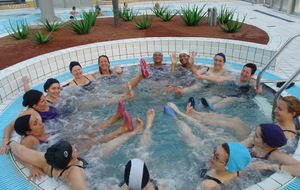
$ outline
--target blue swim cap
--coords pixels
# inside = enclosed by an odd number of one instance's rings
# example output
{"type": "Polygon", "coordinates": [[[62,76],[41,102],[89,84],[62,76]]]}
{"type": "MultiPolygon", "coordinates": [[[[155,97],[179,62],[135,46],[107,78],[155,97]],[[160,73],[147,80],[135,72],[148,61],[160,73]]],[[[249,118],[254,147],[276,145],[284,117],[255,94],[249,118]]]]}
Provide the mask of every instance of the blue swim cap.
{"type": "Polygon", "coordinates": [[[250,162],[251,161],[251,157],[250,154],[248,150],[245,146],[240,143],[234,142],[231,142],[227,143],[229,147],[229,158],[227,163],[225,167],[226,171],[234,173],[235,172],[243,170],[250,162]]]}
{"type": "Polygon", "coordinates": [[[224,61],[224,64],[226,62],[226,58],[225,54],[221,53],[218,53],[214,56],[219,56],[223,57],[224,61]]]}

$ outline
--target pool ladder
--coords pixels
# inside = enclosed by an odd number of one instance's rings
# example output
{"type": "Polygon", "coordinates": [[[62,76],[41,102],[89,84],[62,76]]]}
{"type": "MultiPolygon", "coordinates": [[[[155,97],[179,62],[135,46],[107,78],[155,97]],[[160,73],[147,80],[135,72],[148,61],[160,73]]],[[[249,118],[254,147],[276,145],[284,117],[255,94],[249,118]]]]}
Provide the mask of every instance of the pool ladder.
{"type": "MultiPolygon", "coordinates": [[[[279,55],[285,48],[288,45],[297,37],[300,36],[300,32],[289,39],[285,43],[271,59],[268,63],[259,73],[257,77],[257,82],[256,87],[258,88],[261,84],[261,79],[263,74],[270,65],[279,55]]],[[[272,112],[272,117],[274,121],[274,111],[276,107],[277,102],[279,97],[282,92],[283,91],[288,87],[297,76],[300,72],[300,66],[296,71],[282,86],[276,93],[274,97],[272,112]]],[[[296,124],[300,127],[299,119],[298,121],[297,119],[296,124]]]]}

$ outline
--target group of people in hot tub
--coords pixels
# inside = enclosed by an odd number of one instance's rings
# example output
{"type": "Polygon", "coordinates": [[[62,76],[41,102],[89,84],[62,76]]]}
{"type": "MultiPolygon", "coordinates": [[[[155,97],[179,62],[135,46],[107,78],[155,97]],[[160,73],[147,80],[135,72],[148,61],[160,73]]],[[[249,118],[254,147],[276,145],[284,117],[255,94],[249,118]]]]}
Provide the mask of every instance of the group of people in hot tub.
{"type": "MultiPolygon", "coordinates": [[[[222,121],[233,119],[220,114],[218,117],[220,121],[208,121],[207,112],[200,112],[195,109],[196,105],[195,101],[192,97],[186,107],[186,113],[182,113],[174,103],[170,102],[164,107],[164,111],[175,119],[176,123],[184,137],[187,145],[192,148],[197,147],[197,142],[201,141],[200,137],[194,134],[188,124],[176,117],[176,113],[188,121],[197,124],[197,120],[202,120],[215,126],[228,127],[237,131],[240,142],[225,142],[214,149],[210,157],[209,169],[201,171],[199,187],[205,189],[220,188],[233,179],[239,177],[254,158],[261,160],[269,160],[274,162],[252,162],[251,168],[287,172],[294,176],[300,176],[300,162],[284,152],[287,146],[296,146],[293,142],[297,141],[298,136],[294,119],[300,115],[300,100],[293,96],[287,96],[281,98],[277,103],[274,113],[277,123],[263,123],[258,126],[253,134],[249,136],[249,128],[242,122],[235,119],[231,126],[223,126],[222,121]],[[240,126],[244,130],[237,130],[240,126]],[[238,131],[243,131],[239,135],[238,131]]],[[[15,155],[16,159],[30,170],[30,179],[35,180],[44,175],[64,180],[71,189],[88,189],[84,177],[84,172],[87,162],[78,156],[76,148],[66,141],[60,141],[52,145],[44,153],[33,149],[46,141],[52,135],[45,133],[43,122],[59,117],[55,104],[60,101],[61,86],[59,81],[53,78],[48,79],[44,85],[44,93],[30,88],[28,84],[28,77],[23,77],[24,87],[23,106],[28,108],[5,128],[0,149],[0,154],[5,154],[10,150],[15,155]],[[22,136],[21,143],[10,139],[13,131],[22,136]]],[[[126,110],[123,101],[130,101],[134,99],[134,92],[132,88],[136,86],[145,78],[150,78],[148,70],[154,72],[174,72],[178,70],[186,70],[192,73],[197,79],[215,82],[230,81],[238,88],[252,88],[257,93],[262,93],[262,87],[256,88],[256,81],[252,78],[256,70],[256,65],[252,63],[246,63],[238,76],[224,68],[226,58],[223,53],[219,53],[214,56],[214,65],[210,67],[201,67],[194,64],[196,53],[183,50],[179,54],[179,65],[176,53],[170,54],[172,65],[162,64],[163,56],[162,51],[154,51],[153,56],[153,64],[147,65],[144,59],[140,60],[141,72],[126,84],[127,89],[124,94],[112,94],[107,98],[119,105],[116,112],[111,118],[93,125],[92,131],[85,132],[88,137],[92,137],[97,133],[102,132],[118,120],[124,119],[120,128],[95,140],[91,138],[83,139],[85,146],[91,146],[98,143],[103,143],[102,150],[105,157],[115,149],[134,136],[142,131],[141,140],[141,146],[149,147],[149,135],[155,115],[154,109],[150,109],[147,113],[146,129],[142,129],[144,122],[138,118],[134,119],[137,126],[133,126],[132,118],[126,110]],[[109,97],[118,97],[116,100],[109,97]]],[[[124,173],[124,180],[119,185],[120,189],[146,190],[151,189],[165,189],[166,187],[155,180],[151,179],[146,165],[140,158],[135,158],[127,162],[124,173]]],[[[121,67],[115,65],[113,71],[110,67],[110,62],[108,56],[102,55],[98,57],[99,73],[83,75],[81,64],[73,60],[68,67],[74,78],[67,86],[79,86],[88,89],[95,78],[116,75],[122,76],[124,74],[121,67]]],[[[197,84],[188,87],[178,86],[168,86],[165,92],[179,95],[197,89],[197,84]]],[[[203,126],[199,127],[208,133],[213,131],[203,126]]],[[[206,106],[213,107],[205,100],[206,106]]]]}

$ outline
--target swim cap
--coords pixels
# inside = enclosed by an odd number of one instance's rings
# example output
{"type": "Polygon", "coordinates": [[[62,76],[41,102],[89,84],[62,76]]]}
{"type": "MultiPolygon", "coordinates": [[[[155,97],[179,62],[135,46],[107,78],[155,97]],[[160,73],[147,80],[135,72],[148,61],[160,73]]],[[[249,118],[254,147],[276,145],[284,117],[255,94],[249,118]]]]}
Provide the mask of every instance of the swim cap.
{"type": "Polygon", "coordinates": [[[226,56],[222,53],[218,53],[214,56],[219,56],[223,57],[224,61],[225,64],[226,60],[226,56]]]}
{"type": "Polygon", "coordinates": [[[152,53],[154,54],[155,53],[161,53],[162,55],[162,51],[160,50],[156,50],[152,53]]]}
{"type": "Polygon", "coordinates": [[[48,164],[52,166],[53,168],[62,169],[63,169],[67,166],[71,159],[72,155],[72,147],[69,143],[65,141],[61,141],[61,142],[55,144],[48,148],[45,154],[45,158],[48,164]]]}
{"type": "Polygon", "coordinates": [[[234,173],[235,172],[243,170],[250,162],[251,161],[251,157],[249,152],[247,148],[243,145],[241,143],[235,142],[230,142],[228,143],[227,143],[229,147],[229,158],[227,163],[225,167],[226,169],[226,171],[234,173]]]}
{"type": "Polygon", "coordinates": [[[48,90],[52,84],[56,83],[60,84],[58,80],[53,78],[49,78],[45,83],[43,87],[44,88],[44,92],[46,92],[47,88],[48,90]]]}
{"type": "Polygon", "coordinates": [[[261,124],[262,128],[263,126],[263,131],[264,139],[267,145],[271,147],[276,148],[284,146],[287,142],[287,140],[283,131],[278,125],[271,123],[267,123],[265,124],[261,124]]]}
{"type": "Polygon", "coordinates": [[[72,69],[74,66],[78,66],[82,67],[79,62],[75,61],[72,61],[69,66],[70,71],[72,74],[72,69]]]}
{"type": "Polygon", "coordinates": [[[182,50],[179,54],[179,55],[184,53],[185,54],[189,56],[189,52],[186,50],[182,50]]]}
{"type": "Polygon", "coordinates": [[[133,190],[140,190],[144,188],[147,184],[148,183],[150,178],[148,170],[144,162],[141,160],[137,158],[135,158],[131,160],[126,164],[124,175],[124,180],[128,187],[133,190]]]}
{"type": "Polygon", "coordinates": [[[32,89],[28,91],[23,95],[23,100],[22,105],[25,107],[29,106],[28,107],[30,108],[34,105],[38,103],[40,99],[43,94],[43,93],[37,90],[32,89]]]}
{"type": "Polygon", "coordinates": [[[31,115],[25,115],[18,117],[15,122],[14,124],[14,128],[17,133],[18,134],[22,136],[26,134],[25,133],[26,131],[30,131],[29,123],[31,115]]]}

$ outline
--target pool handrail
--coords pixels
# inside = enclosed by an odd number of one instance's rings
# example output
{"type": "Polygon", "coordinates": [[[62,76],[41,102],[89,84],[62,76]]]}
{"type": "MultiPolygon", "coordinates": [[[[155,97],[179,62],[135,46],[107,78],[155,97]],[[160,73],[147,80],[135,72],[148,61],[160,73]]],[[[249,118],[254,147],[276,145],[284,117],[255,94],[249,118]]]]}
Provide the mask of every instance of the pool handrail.
{"type": "Polygon", "coordinates": [[[257,79],[256,88],[260,88],[259,87],[261,84],[261,78],[263,74],[266,70],[271,64],[275,59],[276,58],[278,57],[280,53],[284,50],[287,45],[289,45],[289,43],[293,41],[296,37],[300,36],[300,33],[297,34],[287,40],[277,52],[271,59],[264,67],[259,73],[257,76],[257,79]]]}
{"type": "Polygon", "coordinates": [[[272,118],[274,122],[274,116],[275,118],[274,111],[275,110],[277,103],[278,99],[283,90],[285,90],[297,76],[300,72],[300,68],[299,67],[297,71],[296,69],[296,72],[292,75],[288,81],[283,84],[285,85],[281,85],[283,86],[275,93],[274,98],[272,112],[272,118]]]}

